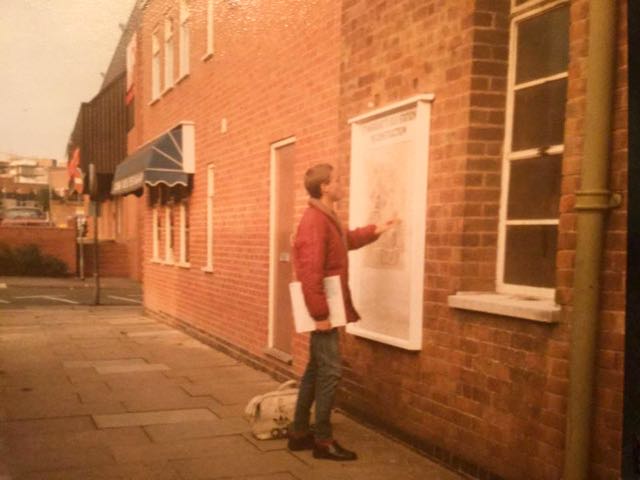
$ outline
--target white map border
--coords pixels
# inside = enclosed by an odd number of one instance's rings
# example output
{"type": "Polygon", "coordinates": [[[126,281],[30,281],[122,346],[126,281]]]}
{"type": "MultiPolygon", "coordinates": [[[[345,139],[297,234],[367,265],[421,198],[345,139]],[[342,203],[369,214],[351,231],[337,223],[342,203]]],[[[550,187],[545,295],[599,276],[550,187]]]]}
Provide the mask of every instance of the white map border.
{"type": "MultiPolygon", "coordinates": [[[[432,94],[421,94],[350,119],[351,129],[351,159],[349,211],[350,228],[361,226],[366,220],[369,209],[366,196],[362,194],[362,189],[358,184],[358,178],[364,178],[367,166],[366,152],[368,148],[368,139],[365,127],[369,122],[406,110],[416,109],[416,117],[411,128],[414,133],[415,150],[413,158],[409,159],[410,183],[407,187],[407,199],[412,208],[402,220],[412,226],[413,233],[407,243],[407,260],[410,267],[409,338],[405,339],[384,334],[364,328],[358,323],[347,325],[347,333],[409,350],[421,350],[422,345],[424,267],[425,230],[427,197],[427,185],[431,104],[436,96],[432,94]]],[[[358,309],[358,299],[362,296],[360,279],[364,258],[361,251],[352,251],[350,255],[350,276],[354,303],[358,309]]]]}

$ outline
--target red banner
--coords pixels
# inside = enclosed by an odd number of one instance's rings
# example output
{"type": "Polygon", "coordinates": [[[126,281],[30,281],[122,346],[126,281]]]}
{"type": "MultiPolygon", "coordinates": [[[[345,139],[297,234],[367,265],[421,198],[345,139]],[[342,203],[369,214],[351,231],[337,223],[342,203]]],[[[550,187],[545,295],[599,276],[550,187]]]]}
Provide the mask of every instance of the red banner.
{"type": "Polygon", "coordinates": [[[80,166],[80,148],[76,147],[73,152],[72,156],[67,165],[70,184],[71,182],[70,188],[74,189],[77,193],[82,193],[83,189],[83,181],[82,172],[80,166]]]}

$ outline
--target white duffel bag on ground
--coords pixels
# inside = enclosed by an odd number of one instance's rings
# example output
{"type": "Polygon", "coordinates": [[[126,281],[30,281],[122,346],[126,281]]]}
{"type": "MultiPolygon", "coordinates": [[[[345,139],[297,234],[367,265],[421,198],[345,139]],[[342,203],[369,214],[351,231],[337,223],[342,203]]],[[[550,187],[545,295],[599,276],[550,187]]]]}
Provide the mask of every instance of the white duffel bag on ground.
{"type": "Polygon", "coordinates": [[[258,439],[271,439],[286,438],[289,425],[293,420],[298,393],[295,380],[290,380],[283,383],[275,390],[255,397],[251,399],[245,409],[244,415],[249,421],[252,430],[252,434],[258,439]]]}

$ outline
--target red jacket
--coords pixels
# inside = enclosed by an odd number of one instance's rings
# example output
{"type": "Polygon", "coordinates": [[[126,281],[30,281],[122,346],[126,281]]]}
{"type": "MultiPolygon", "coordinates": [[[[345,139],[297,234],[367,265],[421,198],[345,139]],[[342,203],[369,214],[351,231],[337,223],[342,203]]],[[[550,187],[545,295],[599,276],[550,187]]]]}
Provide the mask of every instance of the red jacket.
{"type": "Polygon", "coordinates": [[[375,233],[376,226],[372,225],[345,232],[336,216],[317,200],[311,200],[307,209],[304,213],[298,228],[294,248],[295,267],[297,276],[302,285],[302,289],[306,304],[310,314],[315,320],[325,320],[329,314],[329,309],[324,291],[323,282],[324,277],[335,275],[340,275],[346,313],[348,322],[355,322],[360,318],[352,303],[351,295],[348,283],[348,250],[359,248],[376,240],[380,236],[375,233]]]}

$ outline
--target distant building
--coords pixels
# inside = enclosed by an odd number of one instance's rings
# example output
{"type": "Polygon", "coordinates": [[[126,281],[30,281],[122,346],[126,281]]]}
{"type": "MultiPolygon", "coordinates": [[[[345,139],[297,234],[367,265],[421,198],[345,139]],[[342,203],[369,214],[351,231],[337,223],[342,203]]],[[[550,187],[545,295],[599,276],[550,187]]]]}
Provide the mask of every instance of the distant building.
{"type": "Polygon", "coordinates": [[[49,169],[56,167],[56,160],[21,156],[17,155],[5,155],[0,161],[0,210],[14,206],[44,207],[42,200],[42,192],[47,190],[49,183],[49,169]]]}

